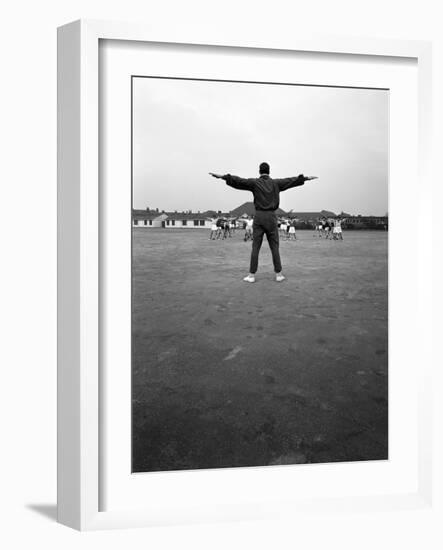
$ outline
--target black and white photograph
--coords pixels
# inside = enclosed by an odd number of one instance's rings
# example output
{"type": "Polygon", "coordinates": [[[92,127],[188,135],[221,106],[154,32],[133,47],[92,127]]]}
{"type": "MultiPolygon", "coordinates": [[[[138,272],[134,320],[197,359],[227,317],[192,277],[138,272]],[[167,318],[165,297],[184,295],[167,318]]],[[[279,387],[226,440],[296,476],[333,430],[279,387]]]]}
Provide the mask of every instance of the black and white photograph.
{"type": "Polygon", "coordinates": [[[132,472],[148,472],[388,460],[388,367],[389,91],[385,89],[350,88],[276,82],[244,82],[172,78],[143,75],[132,77],[132,468],[132,472]]]}
{"type": "Polygon", "coordinates": [[[2,313],[3,420],[2,548],[48,550],[146,548],[150,550],[283,550],[297,546],[304,550],[440,550],[443,546],[443,432],[441,346],[443,248],[439,241],[443,187],[439,175],[443,124],[443,45],[440,3],[326,1],[257,3],[252,0],[120,2],[24,1],[4,5],[2,115],[4,133],[2,313]]]}

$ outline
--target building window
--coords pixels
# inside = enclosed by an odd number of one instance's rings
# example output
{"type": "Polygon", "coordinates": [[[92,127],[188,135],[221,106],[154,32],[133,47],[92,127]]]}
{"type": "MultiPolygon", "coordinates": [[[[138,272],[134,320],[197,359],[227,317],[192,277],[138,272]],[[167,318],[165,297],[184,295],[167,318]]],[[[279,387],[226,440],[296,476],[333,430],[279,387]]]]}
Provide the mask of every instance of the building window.
{"type": "Polygon", "coordinates": [[[200,226],[204,226],[205,225],[205,221],[204,220],[200,220],[200,226]]]}
{"type": "Polygon", "coordinates": [[[147,220],[144,220],[144,224],[146,227],[147,224],[147,220]]]}
{"type": "Polygon", "coordinates": [[[170,221],[168,219],[166,222],[167,227],[168,226],[170,225],[170,221]]]}
{"type": "Polygon", "coordinates": [[[187,220],[183,220],[182,223],[183,226],[187,226],[187,220]]]}
{"type": "Polygon", "coordinates": [[[152,226],[152,220],[149,220],[149,225],[152,226]]]}
{"type": "Polygon", "coordinates": [[[138,220],[134,220],[134,225],[138,225],[138,220]]]}
{"type": "Polygon", "coordinates": [[[175,227],[175,220],[173,220],[171,222],[173,227],[174,225],[175,227]]]}
{"type": "Polygon", "coordinates": [[[198,226],[198,220],[194,220],[193,224],[194,222],[194,226],[198,226]]]}

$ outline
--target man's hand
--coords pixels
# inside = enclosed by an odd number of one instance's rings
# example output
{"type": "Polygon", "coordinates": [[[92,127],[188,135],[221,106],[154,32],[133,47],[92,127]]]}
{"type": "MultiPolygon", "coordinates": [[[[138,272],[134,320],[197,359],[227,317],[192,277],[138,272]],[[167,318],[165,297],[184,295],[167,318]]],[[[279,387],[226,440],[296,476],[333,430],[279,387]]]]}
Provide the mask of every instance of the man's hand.
{"type": "Polygon", "coordinates": [[[316,176],[304,176],[304,179],[307,181],[317,179],[319,178],[316,176]]]}
{"type": "Polygon", "coordinates": [[[208,173],[215,178],[220,179],[224,178],[223,177],[223,175],[212,173],[208,173]]]}

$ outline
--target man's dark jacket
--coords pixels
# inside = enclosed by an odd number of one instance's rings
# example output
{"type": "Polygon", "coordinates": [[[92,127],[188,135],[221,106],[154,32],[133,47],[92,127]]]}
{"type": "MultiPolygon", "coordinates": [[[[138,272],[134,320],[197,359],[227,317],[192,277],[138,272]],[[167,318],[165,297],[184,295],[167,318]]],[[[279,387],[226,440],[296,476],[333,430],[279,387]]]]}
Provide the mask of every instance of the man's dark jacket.
{"type": "Polygon", "coordinates": [[[274,179],[267,175],[262,175],[258,178],[250,178],[246,179],[228,174],[223,176],[226,184],[236,189],[244,190],[248,190],[252,192],[254,197],[254,203],[256,210],[269,211],[275,211],[279,206],[279,196],[280,192],[295,187],[299,186],[304,184],[306,178],[302,175],[281,179],[274,179]]]}

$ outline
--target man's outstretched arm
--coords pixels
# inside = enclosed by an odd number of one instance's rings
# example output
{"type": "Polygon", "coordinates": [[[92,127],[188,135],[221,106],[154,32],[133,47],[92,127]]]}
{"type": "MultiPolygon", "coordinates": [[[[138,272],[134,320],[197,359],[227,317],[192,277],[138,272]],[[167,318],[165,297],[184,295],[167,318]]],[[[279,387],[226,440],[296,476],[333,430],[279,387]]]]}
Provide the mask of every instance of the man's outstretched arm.
{"type": "Polygon", "coordinates": [[[236,189],[252,191],[255,179],[249,179],[241,178],[237,176],[234,176],[230,174],[223,175],[212,173],[208,173],[212,176],[216,178],[225,180],[226,184],[236,189]]]}
{"type": "Polygon", "coordinates": [[[305,176],[301,173],[299,176],[280,179],[273,180],[278,183],[280,191],[284,191],[291,188],[303,185],[305,181],[309,181],[317,178],[317,176],[305,176]]]}

